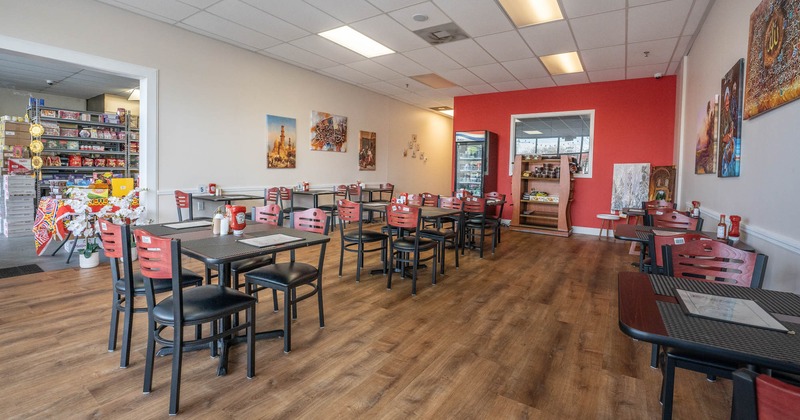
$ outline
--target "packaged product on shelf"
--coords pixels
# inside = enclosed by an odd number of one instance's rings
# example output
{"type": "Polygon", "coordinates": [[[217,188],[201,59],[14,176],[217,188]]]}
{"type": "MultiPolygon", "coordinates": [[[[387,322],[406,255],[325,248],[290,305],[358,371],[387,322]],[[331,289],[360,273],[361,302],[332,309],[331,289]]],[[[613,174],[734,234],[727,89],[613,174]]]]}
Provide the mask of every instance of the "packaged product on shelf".
{"type": "Polygon", "coordinates": [[[43,110],[40,110],[40,115],[41,117],[52,118],[57,118],[57,114],[56,110],[45,109],[41,109],[43,110]]]}
{"type": "Polygon", "coordinates": [[[105,167],[106,165],[106,160],[108,159],[102,158],[94,158],[94,166],[99,167],[105,167]]]}
{"type": "Polygon", "coordinates": [[[44,135],[55,136],[60,136],[60,128],[58,124],[58,123],[50,121],[45,121],[41,122],[42,127],[43,126],[45,130],[44,135]]]}
{"type": "Polygon", "coordinates": [[[31,173],[31,159],[21,158],[12,158],[7,159],[7,169],[8,173],[13,174],[27,174],[31,173]]]}
{"type": "Polygon", "coordinates": [[[77,141],[67,141],[66,146],[67,149],[70,150],[78,150],[80,145],[81,144],[77,141]]]}
{"type": "Polygon", "coordinates": [[[94,159],[90,157],[83,157],[82,160],[82,166],[87,166],[89,167],[94,166],[94,159]]]}
{"type": "Polygon", "coordinates": [[[79,130],[76,128],[61,128],[61,136],[68,137],[78,137],[79,130]]]}
{"type": "Polygon", "coordinates": [[[80,112],[63,110],[59,110],[58,113],[58,118],[63,119],[74,120],[78,120],[80,117],[80,112]]]}
{"type": "Polygon", "coordinates": [[[77,167],[81,166],[81,157],[78,155],[71,155],[70,157],[69,155],[68,165],[71,167],[77,167]]]}

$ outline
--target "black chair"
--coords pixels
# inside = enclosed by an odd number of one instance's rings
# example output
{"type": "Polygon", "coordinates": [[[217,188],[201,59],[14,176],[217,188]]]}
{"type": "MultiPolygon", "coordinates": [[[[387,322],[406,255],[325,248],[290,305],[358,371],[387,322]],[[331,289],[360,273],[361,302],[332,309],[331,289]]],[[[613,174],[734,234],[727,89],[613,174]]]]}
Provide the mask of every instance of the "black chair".
{"type": "Polygon", "coordinates": [[[179,190],[175,190],[174,193],[175,198],[178,217],[179,222],[184,220],[182,209],[187,209],[188,211],[187,220],[193,220],[192,194],[184,192],[179,190]]]}
{"type": "Polygon", "coordinates": [[[329,233],[335,230],[336,219],[338,215],[338,207],[337,202],[341,199],[346,199],[348,186],[343,184],[334,188],[334,192],[333,201],[331,204],[326,204],[320,205],[317,207],[328,213],[330,222],[329,233]]]}
{"type": "Polygon", "coordinates": [[[388,231],[396,230],[397,234],[389,235],[389,273],[387,283],[387,289],[391,289],[391,283],[395,262],[400,263],[400,275],[404,278],[407,265],[411,263],[412,277],[412,296],[416,295],[416,281],[420,262],[431,261],[432,266],[431,270],[432,284],[436,285],[436,265],[438,257],[438,242],[424,238],[417,234],[420,229],[422,222],[420,208],[415,206],[391,204],[387,206],[386,217],[388,231]],[[428,251],[432,251],[430,256],[423,258],[421,254],[428,251]]]}
{"type": "Polygon", "coordinates": [[[255,370],[255,298],[232,288],[219,285],[204,285],[183,290],[180,240],[154,236],[143,230],[135,230],[135,237],[148,305],[148,336],[143,393],[151,392],[154,360],[157,344],[163,347],[170,347],[172,352],[172,376],[170,390],[170,415],[176,415],[179,409],[181,373],[184,351],[204,345],[218,346],[222,360],[227,360],[227,346],[223,339],[233,339],[241,330],[246,330],[247,350],[247,378],[253,378],[255,370]],[[184,340],[184,328],[190,326],[201,327],[204,323],[222,327],[211,329],[211,335],[190,340],[184,340]],[[155,292],[158,283],[171,284],[172,295],[156,303],[155,292]],[[232,324],[229,318],[241,311],[246,311],[246,322],[232,324]],[[162,335],[167,330],[173,337],[162,335]]]}
{"type": "MultiPolygon", "coordinates": [[[[502,226],[501,223],[506,196],[506,195],[495,191],[493,192],[489,192],[484,195],[484,197],[487,201],[490,200],[500,203],[489,206],[487,203],[487,207],[491,208],[491,211],[487,208],[486,217],[495,221],[498,225],[498,227],[502,226]]],[[[501,229],[498,228],[497,235],[497,243],[499,244],[501,241],[501,229]]]]}
{"type": "MultiPolygon", "coordinates": [[[[116,350],[119,315],[123,313],[123,326],[120,361],[120,367],[125,368],[129,365],[130,345],[134,313],[148,312],[146,307],[135,308],[135,297],[141,297],[145,296],[144,278],[138,273],[134,274],[133,269],[131,247],[131,231],[129,225],[117,225],[103,219],[99,223],[99,229],[105,255],[109,258],[112,277],[112,309],[109,334],[108,351],[116,350]]],[[[198,286],[203,283],[203,277],[185,268],[182,273],[183,287],[198,286]]],[[[161,293],[171,291],[171,284],[164,282],[159,282],[156,286],[155,293],[161,293]]],[[[200,333],[199,328],[195,334],[200,333]]]]}
{"type": "Polygon", "coordinates": [[[499,228],[499,221],[492,219],[486,217],[486,208],[485,199],[481,197],[470,196],[463,199],[464,222],[461,236],[462,250],[462,256],[467,243],[479,248],[479,256],[483,259],[485,244],[486,235],[491,237],[492,245],[491,252],[494,254],[496,247],[499,228]]]}
{"type": "Polygon", "coordinates": [[[293,192],[291,188],[284,187],[280,187],[280,194],[281,206],[283,210],[284,218],[291,220],[291,214],[297,211],[304,211],[308,209],[307,207],[297,206],[293,206],[293,192]]]}
{"type": "MultiPolygon", "coordinates": [[[[322,286],[323,267],[325,258],[326,242],[320,246],[319,260],[316,266],[295,261],[295,254],[292,250],[290,262],[284,263],[276,263],[263,268],[251,271],[245,274],[245,282],[246,292],[251,295],[265,289],[269,289],[284,292],[284,350],[287,354],[291,349],[291,319],[297,319],[297,303],[317,294],[320,328],[324,328],[324,320],[322,286]],[[302,286],[310,286],[311,290],[298,297],[295,291],[302,286]]],[[[294,229],[328,235],[328,216],[320,209],[313,208],[292,213],[292,222],[294,229]]]]}
{"type": "Polygon", "coordinates": [[[340,199],[337,203],[338,207],[339,223],[341,242],[339,268],[339,277],[342,277],[342,271],[344,255],[345,251],[351,252],[355,252],[357,256],[356,273],[356,282],[360,282],[360,273],[364,263],[364,254],[367,253],[381,251],[381,260],[384,264],[384,275],[387,271],[385,266],[388,235],[377,231],[363,229],[363,203],[359,203],[344,199],[340,199]],[[378,247],[365,248],[366,244],[374,244],[379,243],[378,247]],[[349,224],[351,229],[345,228],[349,224]]]}
{"type": "Polygon", "coordinates": [[[800,387],[796,380],[786,380],[789,378],[780,378],[757,373],[746,369],[738,369],[733,374],[733,391],[731,420],[772,420],[797,419],[800,411],[800,387]]]}
{"type": "Polygon", "coordinates": [[[445,269],[445,251],[448,245],[454,249],[455,267],[459,268],[459,261],[458,257],[459,251],[459,234],[456,228],[461,225],[461,220],[463,209],[463,201],[454,197],[441,197],[439,200],[439,208],[459,210],[459,215],[454,219],[447,219],[445,222],[451,223],[451,229],[445,228],[441,219],[437,219],[435,229],[426,228],[421,230],[419,234],[423,238],[434,240],[439,244],[439,257],[440,273],[444,275],[445,269]]]}

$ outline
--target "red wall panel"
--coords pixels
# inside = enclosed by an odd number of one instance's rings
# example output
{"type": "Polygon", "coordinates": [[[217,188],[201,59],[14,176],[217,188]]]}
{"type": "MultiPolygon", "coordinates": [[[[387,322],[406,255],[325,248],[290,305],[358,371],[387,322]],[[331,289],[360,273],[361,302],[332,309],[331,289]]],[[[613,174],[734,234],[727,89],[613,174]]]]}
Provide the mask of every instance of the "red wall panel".
{"type": "MultiPolygon", "coordinates": [[[[613,167],[614,163],[649,163],[654,166],[673,165],[676,77],[668,76],[657,80],[648,78],[468,96],[455,98],[454,131],[471,130],[488,130],[498,134],[499,141],[496,166],[498,171],[498,191],[507,194],[507,200],[511,204],[511,178],[508,174],[511,127],[510,118],[511,114],[521,114],[587,110],[595,110],[593,146],[594,150],[592,178],[576,178],[572,214],[573,226],[600,227],[595,214],[610,212],[613,167]]],[[[511,205],[506,204],[504,218],[511,219],[511,205]]]]}

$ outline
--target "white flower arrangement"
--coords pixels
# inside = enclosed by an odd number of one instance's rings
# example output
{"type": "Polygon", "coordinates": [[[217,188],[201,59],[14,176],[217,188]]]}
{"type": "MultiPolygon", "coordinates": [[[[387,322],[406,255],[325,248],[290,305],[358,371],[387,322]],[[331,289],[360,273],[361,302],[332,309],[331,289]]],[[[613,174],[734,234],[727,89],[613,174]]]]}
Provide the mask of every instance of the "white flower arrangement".
{"type": "Polygon", "coordinates": [[[134,203],[138,201],[138,194],[143,190],[139,188],[135,188],[123,197],[118,197],[114,196],[108,197],[108,204],[98,211],[98,217],[110,220],[116,224],[127,224],[138,225],[149,224],[152,220],[144,220],[140,218],[145,212],[145,207],[141,205],[134,207],[134,203]]]}
{"type": "Polygon", "coordinates": [[[64,201],[64,204],[70,206],[73,211],[71,218],[66,227],[76,239],[85,238],[86,244],[85,248],[80,251],[88,259],[93,252],[97,252],[99,246],[96,241],[96,235],[97,233],[96,224],[98,216],[92,210],[90,206],[90,200],[88,196],[88,190],[81,188],[71,188],[66,192],[70,198],[64,201]]]}

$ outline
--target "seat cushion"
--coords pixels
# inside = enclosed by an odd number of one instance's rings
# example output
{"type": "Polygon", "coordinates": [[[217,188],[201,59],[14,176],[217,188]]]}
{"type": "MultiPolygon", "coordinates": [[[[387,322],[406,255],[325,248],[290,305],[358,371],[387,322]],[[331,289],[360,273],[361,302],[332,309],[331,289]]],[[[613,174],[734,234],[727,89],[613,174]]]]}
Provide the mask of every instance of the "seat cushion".
{"type": "Polygon", "coordinates": [[[385,240],[388,238],[387,234],[370,230],[362,231],[360,238],[358,231],[354,229],[354,231],[345,232],[343,237],[345,241],[352,242],[359,242],[359,237],[361,242],[375,242],[385,240]]]}
{"type": "Polygon", "coordinates": [[[452,230],[448,230],[424,229],[419,232],[422,237],[436,239],[450,239],[455,237],[456,233],[452,230]]]}
{"type": "Polygon", "coordinates": [[[260,286],[276,286],[280,288],[292,287],[313,281],[318,275],[318,271],[316,267],[305,263],[298,262],[290,263],[292,262],[273,264],[266,267],[251,271],[245,274],[246,281],[260,286]]]}
{"type": "MultiPolygon", "coordinates": [[[[393,240],[393,248],[403,251],[413,251],[415,246],[415,242],[414,237],[404,237],[404,238],[393,240]]],[[[420,237],[419,244],[419,249],[422,251],[431,249],[436,246],[437,246],[437,242],[424,238],[420,237]]]]}
{"type": "MultiPolygon", "coordinates": [[[[182,269],[182,287],[201,285],[203,282],[203,277],[187,269],[182,269]]],[[[144,296],[145,292],[144,279],[140,273],[135,273],[133,277],[134,295],[139,296],[144,296]]],[[[172,291],[171,280],[167,279],[156,279],[153,283],[155,293],[164,293],[162,292],[172,291]]],[[[115,283],[115,287],[118,293],[123,294],[125,290],[126,285],[124,280],[117,280],[115,283]]]]}
{"type": "Polygon", "coordinates": [[[273,260],[271,254],[263,256],[252,258],[245,260],[236,261],[231,264],[231,271],[233,275],[241,274],[245,272],[271,264],[272,264],[273,260]]]}
{"type": "MultiPolygon", "coordinates": [[[[256,302],[256,298],[231,288],[212,285],[205,285],[198,287],[185,289],[183,293],[183,313],[185,322],[190,323],[202,322],[208,320],[213,320],[245,309],[256,302]]],[[[173,309],[173,297],[170,296],[158,303],[153,309],[153,315],[157,322],[174,325],[173,309]]]]}

